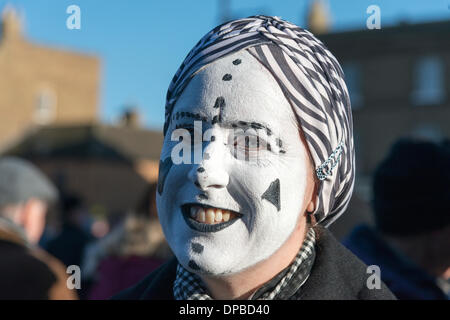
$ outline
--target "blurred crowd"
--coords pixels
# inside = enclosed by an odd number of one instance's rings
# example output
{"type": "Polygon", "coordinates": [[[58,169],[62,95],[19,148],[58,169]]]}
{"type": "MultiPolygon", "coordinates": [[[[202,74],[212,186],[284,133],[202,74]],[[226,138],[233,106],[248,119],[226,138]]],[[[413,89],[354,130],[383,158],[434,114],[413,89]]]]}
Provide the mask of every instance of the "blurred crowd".
{"type": "MultiPolygon", "coordinates": [[[[65,190],[59,190],[32,164],[22,159],[3,156],[0,160],[0,299],[107,299],[142,279],[172,256],[159,224],[155,201],[156,184],[149,185],[141,200],[103,237],[97,238],[88,227],[90,214],[82,198],[65,190]],[[46,232],[46,216],[50,208],[56,208],[60,225],[58,232],[46,232]],[[77,266],[81,274],[69,270],[68,266],[77,266]]],[[[368,265],[375,265],[380,268],[381,278],[399,299],[448,299],[450,294],[450,143],[446,141],[439,143],[412,139],[401,139],[393,145],[390,152],[374,173],[372,191],[372,203],[375,225],[357,225],[342,243],[368,265]]]]}
{"type": "Polygon", "coordinates": [[[164,238],[156,210],[156,184],[149,185],[138,204],[113,226],[110,232],[100,238],[95,232],[90,213],[82,198],[75,194],[57,188],[38,168],[26,160],[14,157],[0,157],[0,299],[49,299],[53,300],[68,299],[107,299],[134,284],[165,262],[172,254],[164,238]],[[57,233],[46,225],[46,217],[50,209],[58,213],[59,227],[57,233]]]}

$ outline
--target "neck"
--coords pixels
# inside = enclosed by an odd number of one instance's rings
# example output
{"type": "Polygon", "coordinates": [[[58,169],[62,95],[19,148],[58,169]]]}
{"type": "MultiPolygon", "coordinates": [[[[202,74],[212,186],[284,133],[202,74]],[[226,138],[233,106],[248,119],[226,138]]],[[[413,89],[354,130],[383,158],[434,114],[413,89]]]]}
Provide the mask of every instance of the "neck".
{"type": "Polygon", "coordinates": [[[269,258],[251,267],[236,274],[218,277],[202,276],[201,278],[206,285],[211,294],[212,298],[220,300],[229,300],[236,299],[241,300],[248,299],[264,284],[269,281],[292,263],[301,247],[305,238],[307,230],[306,220],[303,215],[297,226],[286,242],[269,258]]]}

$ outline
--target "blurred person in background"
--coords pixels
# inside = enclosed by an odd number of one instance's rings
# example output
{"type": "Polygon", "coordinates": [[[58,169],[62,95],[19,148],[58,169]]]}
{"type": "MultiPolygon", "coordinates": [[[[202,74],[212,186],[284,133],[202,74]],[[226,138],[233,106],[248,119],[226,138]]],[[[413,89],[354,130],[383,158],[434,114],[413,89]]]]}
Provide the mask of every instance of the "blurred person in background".
{"type": "Polygon", "coordinates": [[[86,245],[93,239],[83,228],[83,219],[86,214],[86,210],[82,200],[77,195],[63,194],[61,203],[62,225],[62,230],[55,238],[49,241],[46,247],[47,251],[62,261],[65,265],[81,265],[82,259],[86,245]]]}
{"type": "Polygon", "coordinates": [[[165,240],[158,218],[156,207],[156,184],[152,184],[148,188],[135,210],[127,215],[122,224],[115,228],[111,233],[90,249],[86,256],[85,273],[93,278],[94,283],[88,299],[107,299],[124,289],[136,283],[172,256],[171,250],[165,240]]]}
{"type": "Polygon", "coordinates": [[[47,178],[36,168],[30,163],[22,159],[11,157],[1,157],[0,162],[0,299],[76,299],[78,295],[73,291],[68,289],[66,284],[67,278],[66,270],[62,263],[36,246],[43,232],[48,208],[50,204],[57,201],[58,194],[55,188],[47,178]]]}
{"type": "Polygon", "coordinates": [[[450,291],[450,149],[448,142],[436,143],[410,139],[402,139],[393,146],[388,156],[375,171],[373,185],[373,204],[376,225],[375,229],[365,225],[357,226],[343,243],[368,265],[379,265],[381,272],[381,278],[399,299],[448,299],[450,291]]]}
{"type": "MultiPolygon", "coordinates": [[[[54,238],[49,241],[48,242],[45,249],[51,254],[63,262],[67,266],[75,265],[76,266],[81,266],[85,250],[87,246],[93,239],[91,235],[83,229],[83,223],[87,213],[83,200],[78,195],[62,192],[61,191],[62,197],[61,204],[62,226],[61,232],[54,238]]],[[[80,299],[84,297],[88,289],[84,282],[78,292],[80,299]]]]}

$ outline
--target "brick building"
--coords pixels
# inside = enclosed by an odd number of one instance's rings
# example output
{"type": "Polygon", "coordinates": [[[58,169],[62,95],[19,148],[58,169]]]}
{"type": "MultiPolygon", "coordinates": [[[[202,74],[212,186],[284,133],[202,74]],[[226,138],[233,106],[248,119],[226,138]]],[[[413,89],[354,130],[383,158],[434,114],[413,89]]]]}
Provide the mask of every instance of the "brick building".
{"type": "Polygon", "coordinates": [[[30,127],[57,124],[93,123],[98,119],[98,101],[100,66],[100,62],[98,58],[82,54],[59,50],[42,46],[29,42],[23,33],[21,20],[14,10],[7,8],[2,13],[0,36],[0,150],[13,143],[30,127]]]}
{"type": "Polygon", "coordinates": [[[0,154],[17,156],[30,160],[52,179],[58,186],[66,191],[81,196],[93,213],[106,214],[120,214],[134,207],[150,183],[155,182],[157,178],[160,152],[162,145],[162,133],[140,128],[138,114],[131,111],[126,113],[118,125],[102,125],[98,120],[98,101],[100,78],[100,58],[41,46],[28,41],[22,31],[21,18],[11,9],[5,9],[2,14],[0,40],[0,154]]]}

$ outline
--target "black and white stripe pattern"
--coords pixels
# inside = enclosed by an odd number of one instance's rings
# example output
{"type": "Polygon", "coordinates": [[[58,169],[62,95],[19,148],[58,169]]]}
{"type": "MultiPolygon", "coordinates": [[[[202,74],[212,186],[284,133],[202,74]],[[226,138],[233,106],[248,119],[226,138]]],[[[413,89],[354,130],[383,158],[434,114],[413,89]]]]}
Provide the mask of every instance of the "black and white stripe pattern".
{"type": "MultiPolygon", "coordinates": [[[[316,237],[314,229],[310,228],[305,238],[302,246],[292,263],[281,274],[265,284],[252,295],[251,300],[270,300],[279,299],[286,300],[293,296],[308,279],[315,260],[315,249],[316,237]]],[[[209,294],[201,279],[198,275],[190,272],[178,264],[175,281],[173,287],[174,298],[177,300],[213,300],[209,294]]]]}
{"type": "Polygon", "coordinates": [[[353,190],[355,174],[355,164],[352,117],[348,92],[343,77],[343,72],[337,60],[323,44],[309,32],[277,17],[263,16],[255,16],[233,21],[218,26],[204,36],[190,52],[176,73],[167,92],[164,135],[169,127],[173,107],[179,96],[190,80],[201,68],[229,54],[245,49],[263,64],[274,76],[293,108],[306,139],[319,180],[318,200],[315,212],[316,221],[328,226],[344,212],[349,202],[353,190]]]}

